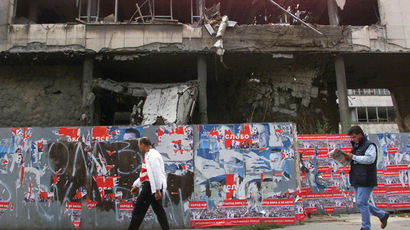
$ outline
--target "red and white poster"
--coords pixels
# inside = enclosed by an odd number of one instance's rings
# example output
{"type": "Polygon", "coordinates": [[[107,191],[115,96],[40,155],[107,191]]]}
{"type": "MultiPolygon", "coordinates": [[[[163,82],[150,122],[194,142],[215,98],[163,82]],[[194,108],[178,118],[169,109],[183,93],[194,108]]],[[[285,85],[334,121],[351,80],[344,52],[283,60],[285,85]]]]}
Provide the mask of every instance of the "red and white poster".
{"type": "Polygon", "coordinates": [[[295,208],[295,217],[296,221],[301,221],[305,219],[305,215],[306,213],[303,206],[303,200],[302,196],[301,191],[296,191],[295,194],[296,196],[294,204],[295,208]]]}
{"type": "Polygon", "coordinates": [[[66,210],[69,214],[71,217],[72,223],[73,223],[75,228],[78,229],[79,229],[81,219],[82,207],[82,203],[76,202],[67,202],[66,205],[66,210]]]}
{"type": "Polygon", "coordinates": [[[98,201],[91,201],[88,196],[86,196],[87,200],[86,199],[87,208],[90,209],[94,208],[98,203],[98,201]]]}
{"type": "Polygon", "coordinates": [[[11,211],[13,209],[12,206],[13,208],[13,203],[7,202],[0,202],[0,219],[7,210],[11,203],[11,209],[10,207],[11,211]]]}
{"type": "Polygon", "coordinates": [[[288,225],[295,224],[295,211],[294,200],[295,199],[292,198],[288,199],[265,199],[262,201],[262,205],[263,215],[261,219],[261,223],[264,224],[269,224],[288,225]]]}
{"type": "Polygon", "coordinates": [[[134,202],[121,202],[118,204],[119,216],[119,222],[123,221],[126,217],[127,218],[130,220],[132,219],[133,203],[134,202]]]}
{"type": "Polygon", "coordinates": [[[305,167],[306,167],[310,170],[315,170],[318,172],[327,172],[330,170],[330,166],[328,156],[329,149],[327,143],[327,135],[299,135],[298,138],[299,153],[302,154],[302,159],[304,163],[305,167]]]}
{"type": "Polygon", "coordinates": [[[260,219],[259,214],[256,210],[248,210],[249,206],[246,199],[242,200],[225,200],[219,210],[220,210],[225,213],[226,213],[225,225],[227,226],[238,225],[249,225],[258,224],[260,223],[260,219]]]}
{"type": "Polygon", "coordinates": [[[189,201],[189,206],[191,214],[191,219],[190,223],[191,227],[196,227],[217,226],[224,226],[225,224],[225,220],[224,216],[215,212],[210,211],[207,206],[206,201],[189,201]]]}
{"type": "Polygon", "coordinates": [[[342,209],[347,207],[350,206],[351,202],[348,198],[345,192],[333,192],[331,193],[327,193],[326,192],[325,197],[323,200],[323,206],[326,213],[334,213],[336,209],[342,209]]]}
{"type": "Polygon", "coordinates": [[[388,202],[386,190],[384,186],[382,187],[381,188],[379,183],[379,187],[374,189],[373,190],[373,198],[374,202],[378,208],[388,208],[388,202]]]}
{"type": "Polygon", "coordinates": [[[410,207],[410,189],[408,185],[406,187],[398,188],[400,187],[391,188],[387,190],[388,205],[387,203],[387,205],[389,209],[409,209],[410,207]]]}
{"type": "Polygon", "coordinates": [[[95,177],[95,175],[93,178],[95,181],[98,187],[100,194],[102,200],[105,201],[112,202],[118,200],[116,199],[117,195],[112,193],[108,194],[106,194],[107,189],[108,190],[112,190],[113,187],[117,185],[118,185],[118,181],[120,177],[116,176],[104,177],[106,176],[99,176],[95,177]]]}

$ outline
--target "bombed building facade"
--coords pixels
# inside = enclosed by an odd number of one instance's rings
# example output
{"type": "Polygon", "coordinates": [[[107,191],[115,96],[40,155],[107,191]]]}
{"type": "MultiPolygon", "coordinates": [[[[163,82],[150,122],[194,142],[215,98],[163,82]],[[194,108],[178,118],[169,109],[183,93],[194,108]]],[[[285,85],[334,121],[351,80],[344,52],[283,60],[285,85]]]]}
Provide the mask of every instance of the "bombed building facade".
{"type": "MultiPolygon", "coordinates": [[[[379,176],[387,189],[377,191],[375,200],[389,210],[408,209],[410,192],[408,170],[410,164],[408,127],[410,86],[408,82],[410,41],[409,24],[410,0],[124,0],[0,0],[0,224],[7,228],[60,229],[64,228],[115,229],[128,227],[136,196],[130,193],[131,184],[137,177],[143,157],[138,151],[136,138],[143,135],[153,140],[164,159],[168,184],[163,200],[171,228],[269,223],[293,224],[304,219],[304,213],[354,212],[353,197],[349,189],[346,174],[326,155],[329,148],[350,146],[349,136],[329,133],[345,133],[351,122],[360,121],[363,114],[371,110],[355,108],[357,120],[352,120],[348,90],[387,89],[393,97],[394,112],[401,133],[372,134],[368,137],[379,146],[378,160],[379,176]],[[320,132],[327,135],[297,135],[320,132]]],[[[150,229],[160,227],[150,211],[146,216],[143,228],[150,229]]]]}
{"type": "Polygon", "coordinates": [[[347,128],[350,123],[345,88],[388,88],[393,94],[399,126],[404,129],[403,121],[409,114],[409,107],[406,99],[409,91],[408,85],[410,36],[407,15],[410,10],[407,0],[388,1],[384,0],[317,0],[313,1],[297,0],[288,1],[252,0],[237,1],[191,0],[129,1],[81,0],[58,1],[40,0],[2,0],[0,26],[0,93],[2,100],[0,107],[0,127],[95,125],[217,123],[287,121],[296,122],[300,128],[314,131],[316,122],[329,123],[331,132],[337,132],[339,122],[347,128]],[[337,105],[335,91],[339,92],[341,102],[337,105]]]}

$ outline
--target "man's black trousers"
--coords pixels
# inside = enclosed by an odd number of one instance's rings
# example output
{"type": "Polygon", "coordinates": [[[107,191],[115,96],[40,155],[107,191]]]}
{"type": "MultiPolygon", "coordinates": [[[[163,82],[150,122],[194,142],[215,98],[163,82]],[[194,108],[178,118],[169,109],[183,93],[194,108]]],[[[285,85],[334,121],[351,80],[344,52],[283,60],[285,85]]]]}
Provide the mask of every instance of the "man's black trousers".
{"type": "MultiPolygon", "coordinates": [[[[129,228],[129,230],[139,229],[140,226],[148,209],[150,205],[152,209],[156,215],[162,229],[166,230],[170,229],[165,210],[163,208],[161,203],[162,199],[156,201],[154,194],[151,193],[151,188],[149,182],[144,182],[140,193],[134,206],[132,214],[132,219],[129,228]]],[[[162,194],[162,189],[161,192],[162,194]]]]}

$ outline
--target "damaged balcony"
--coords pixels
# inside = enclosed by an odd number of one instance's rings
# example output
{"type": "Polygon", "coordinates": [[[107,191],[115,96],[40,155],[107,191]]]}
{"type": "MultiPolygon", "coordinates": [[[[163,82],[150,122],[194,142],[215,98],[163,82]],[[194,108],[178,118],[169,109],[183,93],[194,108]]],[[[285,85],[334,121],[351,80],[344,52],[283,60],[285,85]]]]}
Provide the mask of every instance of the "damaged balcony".
{"type": "Polygon", "coordinates": [[[109,0],[78,0],[60,1],[38,0],[19,0],[15,10],[14,24],[10,28],[6,49],[12,52],[29,51],[61,52],[67,50],[104,53],[108,51],[153,52],[212,52],[222,56],[225,51],[230,52],[244,51],[257,52],[296,51],[301,48],[305,51],[373,51],[385,46],[388,50],[391,45],[385,41],[385,29],[380,24],[377,0],[275,0],[245,0],[241,1],[191,0],[141,0],[131,1],[109,0]],[[358,46],[353,47],[357,41],[358,46]]]}

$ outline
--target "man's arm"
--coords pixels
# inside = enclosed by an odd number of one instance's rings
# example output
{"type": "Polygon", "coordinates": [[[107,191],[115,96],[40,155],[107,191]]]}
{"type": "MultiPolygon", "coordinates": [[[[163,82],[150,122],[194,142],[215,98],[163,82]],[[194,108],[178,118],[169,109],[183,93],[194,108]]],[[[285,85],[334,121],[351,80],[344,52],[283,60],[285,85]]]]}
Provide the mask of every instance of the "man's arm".
{"type": "Polygon", "coordinates": [[[142,186],[141,185],[140,178],[138,178],[138,179],[134,181],[134,182],[131,189],[131,193],[135,194],[136,193],[138,192],[138,188],[142,186]]]}
{"type": "Polygon", "coordinates": [[[375,160],[377,155],[376,148],[373,143],[366,149],[365,154],[366,155],[360,156],[354,155],[351,153],[347,153],[345,156],[347,159],[356,161],[357,163],[362,164],[370,164],[374,163],[375,160]]]}

